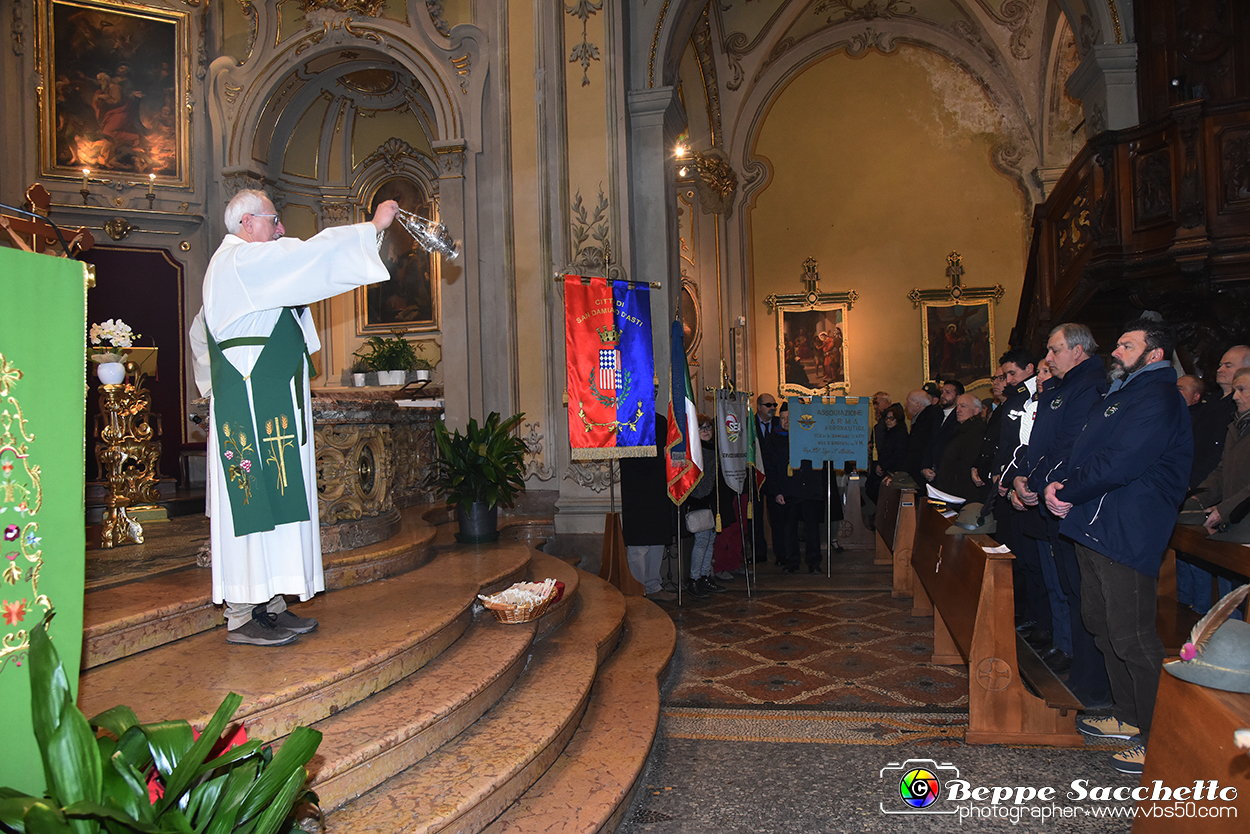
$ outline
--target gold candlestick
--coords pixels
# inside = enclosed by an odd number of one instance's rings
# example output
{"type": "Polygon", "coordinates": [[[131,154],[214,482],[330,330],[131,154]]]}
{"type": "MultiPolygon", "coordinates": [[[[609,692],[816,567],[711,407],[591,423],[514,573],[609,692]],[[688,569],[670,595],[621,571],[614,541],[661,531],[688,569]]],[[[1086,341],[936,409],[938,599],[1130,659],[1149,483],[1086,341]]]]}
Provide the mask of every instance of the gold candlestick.
{"type": "Polygon", "coordinates": [[[142,386],[141,377],[135,372],[136,384],[99,385],[100,417],[96,427],[96,454],[102,478],[108,481],[109,489],[103,521],[101,546],[107,548],[132,543],[143,543],[143,529],[139,522],[130,516],[131,510],[146,509],[157,501],[158,462],[161,451],[159,432],[150,413],[150,395],[142,386]]]}
{"type": "Polygon", "coordinates": [[[82,169],[83,174],[82,181],[82,186],[79,193],[81,194],[84,206],[88,205],[88,197],[90,196],[89,181],[90,169],[86,168],[82,169]]]}
{"type": "Polygon", "coordinates": [[[149,174],[149,180],[147,193],[145,195],[149,203],[149,208],[151,211],[154,207],[154,199],[155,197],[154,186],[156,175],[154,174],[149,174]]]}

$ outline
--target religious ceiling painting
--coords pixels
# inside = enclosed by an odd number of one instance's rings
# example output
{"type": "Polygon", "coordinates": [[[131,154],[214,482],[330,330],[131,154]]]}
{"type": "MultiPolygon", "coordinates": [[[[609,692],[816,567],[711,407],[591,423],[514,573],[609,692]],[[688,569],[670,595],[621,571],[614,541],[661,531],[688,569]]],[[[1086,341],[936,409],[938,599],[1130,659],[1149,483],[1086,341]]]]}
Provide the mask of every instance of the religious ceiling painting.
{"type": "Polygon", "coordinates": [[[839,391],[845,393],[849,388],[847,321],[848,305],[843,303],[795,303],[779,302],[777,306],[778,350],[780,391],[783,396],[808,396],[839,391]]]}
{"type": "Polygon", "coordinates": [[[993,301],[933,302],[921,301],[924,348],[924,380],[958,380],[967,388],[988,385],[993,374],[996,355],[994,328],[993,301]]]}
{"type": "MultiPolygon", "coordinates": [[[[424,331],[437,330],[439,326],[439,261],[415,241],[401,223],[393,223],[384,236],[380,252],[383,261],[391,277],[390,281],[357,289],[358,334],[399,331],[424,331]]],[[[433,203],[415,180],[401,176],[384,180],[370,200],[368,216],[372,217],[377,205],[386,200],[395,200],[402,209],[428,219],[435,219],[433,203]]]]}
{"type": "Polygon", "coordinates": [[[189,118],[189,13],[126,4],[42,0],[40,7],[40,70],[49,83],[41,92],[41,175],[157,184],[190,187],[189,118]]]}

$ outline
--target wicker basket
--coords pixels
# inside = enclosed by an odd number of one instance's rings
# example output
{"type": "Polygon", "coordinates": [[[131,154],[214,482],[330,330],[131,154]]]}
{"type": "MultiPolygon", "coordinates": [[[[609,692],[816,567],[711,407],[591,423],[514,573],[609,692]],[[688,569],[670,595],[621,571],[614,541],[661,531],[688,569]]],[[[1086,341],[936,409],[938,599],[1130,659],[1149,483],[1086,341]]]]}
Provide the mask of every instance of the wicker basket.
{"type": "Polygon", "coordinates": [[[533,605],[523,605],[482,601],[483,605],[490,610],[500,622],[515,624],[525,623],[540,618],[558,598],[558,593],[554,588],[551,594],[533,605]]]}

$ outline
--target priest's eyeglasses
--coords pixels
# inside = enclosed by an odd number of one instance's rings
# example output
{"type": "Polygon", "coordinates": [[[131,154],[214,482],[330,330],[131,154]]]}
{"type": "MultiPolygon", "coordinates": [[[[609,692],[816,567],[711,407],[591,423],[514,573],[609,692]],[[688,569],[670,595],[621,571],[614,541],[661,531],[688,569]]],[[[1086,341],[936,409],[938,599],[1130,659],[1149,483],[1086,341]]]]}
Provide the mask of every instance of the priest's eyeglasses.
{"type": "Polygon", "coordinates": [[[257,218],[271,218],[276,226],[280,222],[278,214],[251,214],[252,217],[257,218]]]}

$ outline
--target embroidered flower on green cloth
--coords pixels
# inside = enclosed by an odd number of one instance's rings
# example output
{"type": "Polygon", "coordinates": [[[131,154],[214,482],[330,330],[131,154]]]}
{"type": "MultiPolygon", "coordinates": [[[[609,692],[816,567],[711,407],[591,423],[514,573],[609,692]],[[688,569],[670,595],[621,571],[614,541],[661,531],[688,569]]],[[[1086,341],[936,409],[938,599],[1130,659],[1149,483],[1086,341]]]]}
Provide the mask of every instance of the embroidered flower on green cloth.
{"type": "Polygon", "coordinates": [[[10,602],[7,600],[0,601],[0,606],[3,610],[3,615],[6,625],[15,625],[23,621],[27,612],[27,600],[25,598],[19,602],[10,602]]]}

